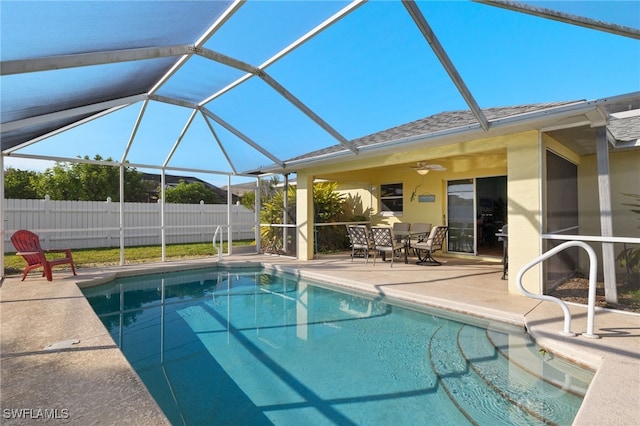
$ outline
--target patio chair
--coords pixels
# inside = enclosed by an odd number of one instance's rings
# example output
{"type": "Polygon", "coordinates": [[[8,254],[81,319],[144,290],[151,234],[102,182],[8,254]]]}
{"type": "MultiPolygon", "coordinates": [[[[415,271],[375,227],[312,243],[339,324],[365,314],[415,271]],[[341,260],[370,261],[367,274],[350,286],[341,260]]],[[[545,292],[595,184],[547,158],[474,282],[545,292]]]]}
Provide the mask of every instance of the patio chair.
{"type": "Polygon", "coordinates": [[[411,225],[411,231],[408,243],[407,245],[409,249],[413,249],[414,253],[416,252],[413,248],[413,244],[426,240],[433,226],[429,223],[415,223],[411,225]]]}
{"type": "Polygon", "coordinates": [[[52,267],[65,264],[70,264],[74,276],[76,275],[75,266],[72,258],[71,249],[61,249],[43,250],[40,244],[38,235],[30,231],[24,230],[18,230],[11,236],[11,240],[17,252],[16,254],[22,256],[27,264],[23,273],[22,280],[23,282],[28,272],[33,269],[43,267],[43,276],[46,276],[48,281],[52,281],[52,267]],[[65,257],[60,257],[52,259],[46,259],[45,253],[65,253],[65,257]]]}
{"type": "Polygon", "coordinates": [[[395,239],[396,237],[396,241],[401,241],[403,240],[403,236],[399,235],[402,234],[406,236],[409,232],[411,227],[411,223],[397,222],[392,224],[393,228],[392,227],[395,239]]]}
{"type": "Polygon", "coordinates": [[[351,246],[352,249],[351,260],[352,263],[355,256],[356,251],[360,251],[363,252],[365,259],[365,263],[368,263],[369,252],[373,249],[373,245],[369,236],[369,231],[366,225],[348,225],[347,228],[351,246]]]}
{"type": "Polygon", "coordinates": [[[403,242],[398,242],[395,237],[391,227],[371,227],[374,250],[374,266],[376,259],[376,253],[380,252],[384,254],[389,253],[391,257],[391,268],[393,263],[396,252],[401,252],[405,245],[403,242]]]}
{"type": "Polygon", "coordinates": [[[424,241],[415,243],[413,247],[417,254],[419,259],[416,263],[422,265],[440,265],[442,263],[433,258],[432,254],[436,251],[442,249],[448,229],[448,226],[437,226],[432,228],[430,234],[424,241]]]}

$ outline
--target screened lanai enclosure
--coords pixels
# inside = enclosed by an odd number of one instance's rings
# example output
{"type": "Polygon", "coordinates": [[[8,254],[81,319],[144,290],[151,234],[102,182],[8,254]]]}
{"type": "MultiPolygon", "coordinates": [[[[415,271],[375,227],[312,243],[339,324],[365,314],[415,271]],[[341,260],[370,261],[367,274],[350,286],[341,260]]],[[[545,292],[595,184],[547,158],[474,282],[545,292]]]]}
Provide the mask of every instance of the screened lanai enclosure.
{"type": "MultiPolygon", "coordinates": [[[[194,176],[227,189],[227,215],[219,235],[230,240],[234,227],[253,233],[260,250],[260,218],[233,223],[232,188],[244,185],[256,192],[263,181],[277,174],[282,185],[300,185],[298,174],[314,167],[312,181],[346,182],[365,203],[359,207],[366,222],[377,207],[373,194],[380,187],[373,176],[389,167],[415,165],[415,158],[404,151],[464,141],[467,136],[477,139],[531,129],[543,129],[595,153],[595,127],[609,124],[611,114],[624,113],[625,124],[605,135],[612,148],[637,150],[640,97],[640,3],[614,0],[603,2],[423,1],[1,1],[0,6],[0,58],[1,174],[9,168],[42,170],[57,162],[84,162],[158,173],[164,177],[167,173],[194,176]],[[337,164],[345,164],[342,171],[369,170],[357,177],[321,171],[337,164]],[[543,127],[540,120],[550,116],[556,121],[543,127]],[[90,160],[96,156],[113,161],[90,160]]],[[[299,216],[285,214],[262,226],[278,228],[279,250],[300,256],[299,239],[308,235],[299,228],[299,216]]],[[[454,171],[463,155],[439,157],[454,171]]],[[[165,212],[155,228],[165,246],[165,212]]],[[[113,225],[121,235],[132,231],[122,218],[113,225]]],[[[3,204],[3,246],[14,229],[6,223],[3,204]]],[[[476,235],[476,245],[467,248],[474,254],[482,239],[476,235]]],[[[505,186],[501,176],[487,176],[505,186]]],[[[254,210],[261,209],[259,196],[254,210]]]]}

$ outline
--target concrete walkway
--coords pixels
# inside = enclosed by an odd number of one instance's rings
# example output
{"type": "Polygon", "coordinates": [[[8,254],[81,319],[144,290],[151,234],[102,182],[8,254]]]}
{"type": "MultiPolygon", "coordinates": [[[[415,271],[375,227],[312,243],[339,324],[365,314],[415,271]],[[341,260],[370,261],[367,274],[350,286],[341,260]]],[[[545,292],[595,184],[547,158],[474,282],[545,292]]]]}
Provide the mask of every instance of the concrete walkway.
{"type": "MultiPolygon", "coordinates": [[[[167,424],[166,419],[83,296],[78,286],[97,285],[114,277],[214,265],[215,260],[136,265],[98,270],[81,269],[77,278],[65,271],[54,271],[54,282],[49,282],[32,274],[23,283],[17,278],[7,278],[0,289],[0,392],[0,423],[7,425],[41,424],[46,417],[52,424],[115,424],[158,425],[167,424]]],[[[538,343],[550,352],[598,370],[574,425],[635,425],[640,417],[640,316],[598,309],[595,318],[595,331],[602,338],[566,337],[559,334],[563,327],[562,311],[557,304],[508,295],[506,281],[501,280],[501,265],[497,263],[448,258],[441,267],[427,267],[397,262],[392,269],[388,263],[365,264],[363,259],[351,259],[344,255],[326,256],[307,262],[272,256],[237,255],[223,258],[224,264],[247,265],[260,263],[310,278],[360,290],[527,327],[538,343]]],[[[582,333],[586,331],[586,309],[581,306],[570,306],[573,318],[572,331],[582,333]]]]}

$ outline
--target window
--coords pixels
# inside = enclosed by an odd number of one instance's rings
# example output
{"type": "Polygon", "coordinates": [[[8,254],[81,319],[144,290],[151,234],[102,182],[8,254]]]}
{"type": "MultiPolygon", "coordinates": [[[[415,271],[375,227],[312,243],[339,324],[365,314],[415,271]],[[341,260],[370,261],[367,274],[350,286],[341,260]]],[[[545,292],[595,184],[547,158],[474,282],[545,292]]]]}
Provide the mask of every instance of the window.
{"type": "Polygon", "coordinates": [[[402,215],[403,211],[403,187],[402,183],[395,183],[391,184],[382,184],[380,187],[380,208],[382,216],[391,216],[402,215]]]}

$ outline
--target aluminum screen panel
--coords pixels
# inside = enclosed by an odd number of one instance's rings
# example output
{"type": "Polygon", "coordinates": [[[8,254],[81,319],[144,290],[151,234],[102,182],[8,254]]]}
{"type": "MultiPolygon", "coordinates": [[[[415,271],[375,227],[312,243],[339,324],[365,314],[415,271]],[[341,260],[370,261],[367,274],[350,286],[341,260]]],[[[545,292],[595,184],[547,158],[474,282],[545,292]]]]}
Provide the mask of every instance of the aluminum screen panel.
{"type": "MultiPolygon", "coordinates": [[[[109,156],[151,166],[175,165],[236,173],[251,173],[273,165],[280,167],[310,153],[343,152],[350,156],[367,143],[395,133],[391,130],[446,111],[470,111],[471,126],[490,127],[484,114],[490,107],[526,105],[603,98],[640,90],[638,3],[629,2],[544,2],[537,5],[612,23],[593,28],[503,7],[509,2],[485,2],[315,1],[6,1],[0,2],[1,115],[3,152],[34,153],[40,141],[26,150],[23,144],[111,108],[135,104],[134,111],[147,99],[149,107],[139,123],[137,112],[118,121],[119,134],[102,142],[109,156]],[[631,26],[618,34],[611,31],[615,25],[631,26]],[[130,135],[135,134],[130,150],[124,149],[130,135]],[[217,117],[203,118],[208,110],[217,117]]],[[[58,133],[47,140],[47,150],[56,143],[55,153],[72,159],[79,155],[94,157],[96,146],[86,146],[87,152],[77,152],[76,139],[58,133]]],[[[114,126],[92,124],[95,133],[110,134],[114,126]]]]}

